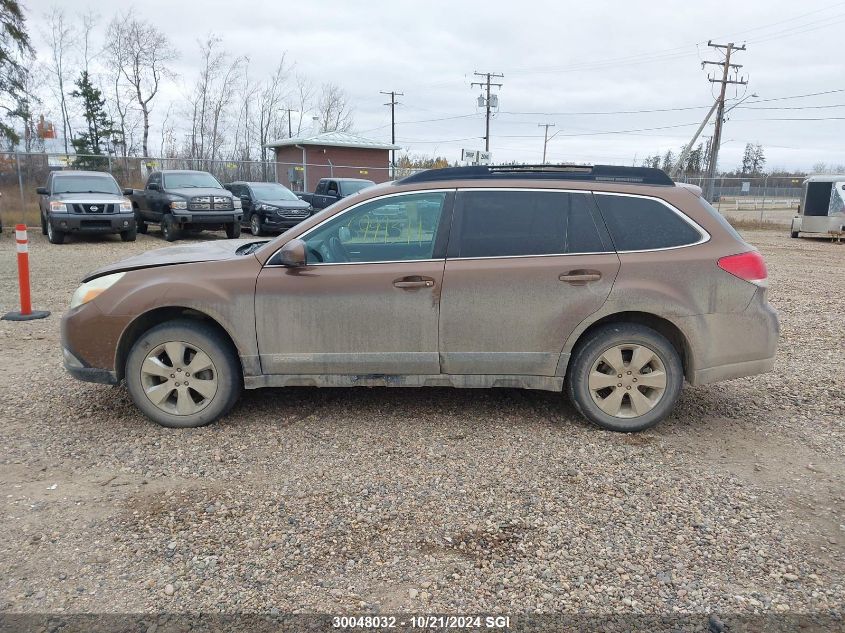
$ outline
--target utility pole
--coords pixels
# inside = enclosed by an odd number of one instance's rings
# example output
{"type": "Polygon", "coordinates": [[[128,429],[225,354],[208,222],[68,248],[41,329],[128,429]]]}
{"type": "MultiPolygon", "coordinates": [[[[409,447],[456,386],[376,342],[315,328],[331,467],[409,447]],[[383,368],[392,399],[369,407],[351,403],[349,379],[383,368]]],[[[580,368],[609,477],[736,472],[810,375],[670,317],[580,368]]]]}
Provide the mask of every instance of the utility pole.
{"type": "Polygon", "coordinates": [[[702,61],[702,67],[708,65],[721,66],[722,70],[721,78],[708,77],[710,83],[721,83],[720,94],[716,104],[717,114],[713,139],[711,144],[705,193],[705,198],[712,202],[715,184],[715,178],[725,110],[725,97],[727,84],[747,85],[747,81],[743,78],[735,79],[730,79],[729,75],[732,69],[737,73],[743,65],[731,64],[731,56],[734,51],[746,51],[745,45],[737,46],[733,43],[723,44],[716,44],[708,40],[708,46],[717,49],[725,49],[725,61],[702,61]]]}
{"type": "MultiPolygon", "coordinates": [[[[386,92],[381,90],[379,94],[390,95],[390,102],[383,104],[391,107],[391,143],[395,145],[395,106],[399,104],[399,102],[395,100],[397,96],[404,96],[404,93],[393,91],[386,92]]],[[[396,166],[395,155],[395,148],[391,152],[391,177],[395,177],[395,170],[396,166]]]]}
{"type": "MultiPolygon", "coordinates": [[[[479,98],[479,105],[482,105],[482,99],[486,108],[486,121],[485,144],[485,151],[489,152],[491,104],[491,87],[502,87],[502,83],[491,83],[492,78],[503,78],[503,74],[491,73],[481,73],[476,71],[473,75],[486,78],[485,82],[472,82],[470,87],[477,86],[482,88],[486,88],[486,97],[479,98]]],[[[497,100],[496,95],[492,97],[497,100]]]]}
{"type": "Polygon", "coordinates": [[[548,139],[549,141],[548,135],[548,131],[549,127],[555,127],[555,123],[548,123],[542,124],[538,124],[538,127],[545,127],[544,136],[543,155],[542,164],[546,164],[547,147],[548,139]]]}
{"type": "Polygon", "coordinates": [[[291,112],[295,111],[297,111],[289,108],[284,108],[280,109],[281,112],[285,112],[287,113],[289,133],[289,137],[287,138],[292,138],[292,129],[291,116],[291,112]]]}

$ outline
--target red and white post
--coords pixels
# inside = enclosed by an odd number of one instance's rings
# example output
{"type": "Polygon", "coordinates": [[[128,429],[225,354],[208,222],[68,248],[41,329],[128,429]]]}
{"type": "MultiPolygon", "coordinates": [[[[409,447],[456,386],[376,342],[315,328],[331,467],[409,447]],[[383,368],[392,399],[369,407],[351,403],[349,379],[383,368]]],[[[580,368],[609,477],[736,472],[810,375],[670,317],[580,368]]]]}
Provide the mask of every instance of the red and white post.
{"type": "Polygon", "coordinates": [[[15,231],[19,284],[20,306],[20,312],[10,312],[3,316],[2,320],[23,321],[44,318],[50,315],[49,311],[33,311],[31,304],[30,279],[27,229],[25,224],[16,224],[15,231]]]}

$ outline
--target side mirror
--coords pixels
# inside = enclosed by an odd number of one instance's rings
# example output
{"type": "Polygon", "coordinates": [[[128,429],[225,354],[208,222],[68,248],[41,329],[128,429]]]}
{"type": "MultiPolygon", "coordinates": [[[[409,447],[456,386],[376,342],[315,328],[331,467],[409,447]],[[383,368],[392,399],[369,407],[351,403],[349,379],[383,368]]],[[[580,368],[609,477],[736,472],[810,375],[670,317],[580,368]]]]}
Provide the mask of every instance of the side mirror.
{"type": "Polygon", "coordinates": [[[161,189],[159,184],[157,183],[149,183],[147,187],[150,190],[158,191],[161,189]]]}
{"type": "Polygon", "coordinates": [[[240,199],[243,204],[248,204],[252,201],[249,195],[242,195],[238,197],[240,198],[240,199]]]}
{"type": "Polygon", "coordinates": [[[134,195],[134,189],[130,188],[123,188],[122,192],[124,196],[130,196],[134,195]]]}
{"type": "Polygon", "coordinates": [[[306,245],[304,241],[300,239],[293,239],[285,244],[280,251],[280,262],[282,266],[293,268],[303,267],[307,265],[306,249],[306,245]]]}
{"type": "Polygon", "coordinates": [[[42,186],[36,188],[36,193],[39,195],[49,195],[49,191],[46,187],[42,186]]]}

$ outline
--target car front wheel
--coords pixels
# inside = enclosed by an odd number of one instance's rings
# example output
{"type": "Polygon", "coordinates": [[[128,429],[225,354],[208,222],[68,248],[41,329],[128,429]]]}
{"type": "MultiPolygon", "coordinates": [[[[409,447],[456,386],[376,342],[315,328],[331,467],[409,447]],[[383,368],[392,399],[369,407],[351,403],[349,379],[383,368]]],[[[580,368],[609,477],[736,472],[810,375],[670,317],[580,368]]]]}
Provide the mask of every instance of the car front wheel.
{"type": "Polygon", "coordinates": [[[603,325],[590,334],[588,339],[578,346],[572,358],[567,378],[568,394],[577,410],[590,421],[609,430],[624,432],[640,431],[655,425],[670,413],[680,393],[683,381],[683,368],[677,351],[665,337],[649,327],[628,322],[603,325]]]}
{"type": "Polygon", "coordinates": [[[265,234],[262,224],[261,216],[256,213],[253,213],[250,218],[250,231],[254,237],[259,237],[265,234]]]}
{"type": "Polygon", "coordinates": [[[52,222],[49,220],[47,220],[46,225],[48,240],[51,244],[63,244],[65,239],[65,232],[54,229],[52,222]]]}
{"type": "Polygon", "coordinates": [[[235,352],[220,332],[207,323],[191,320],[174,320],[154,327],[141,336],[131,349],[126,362],[125,373],[126,384],[133,401],[145,415],[162,426],[174,428],[189,428],[207,425],[224,415],[234,404],[242,391],[242,376],[235,352]]]}

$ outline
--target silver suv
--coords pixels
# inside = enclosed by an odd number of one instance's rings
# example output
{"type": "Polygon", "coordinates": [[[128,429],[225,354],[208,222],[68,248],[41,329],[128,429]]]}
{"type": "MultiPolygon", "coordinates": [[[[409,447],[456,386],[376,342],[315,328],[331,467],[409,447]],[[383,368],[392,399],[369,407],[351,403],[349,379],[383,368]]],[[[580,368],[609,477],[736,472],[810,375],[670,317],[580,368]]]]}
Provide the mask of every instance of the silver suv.
{"type": "Polygon", "coordinates": [[[114,177],[109,173],[82,171],[60,171],[50,173],[46,187],[38,187],[41,226],[43,234],[47,235],[51,244],[63,244],[66,235],[73,233],[120,234],[122,241],[136,241],[136,224],[131,201],[125,197],[114,177]]]}

